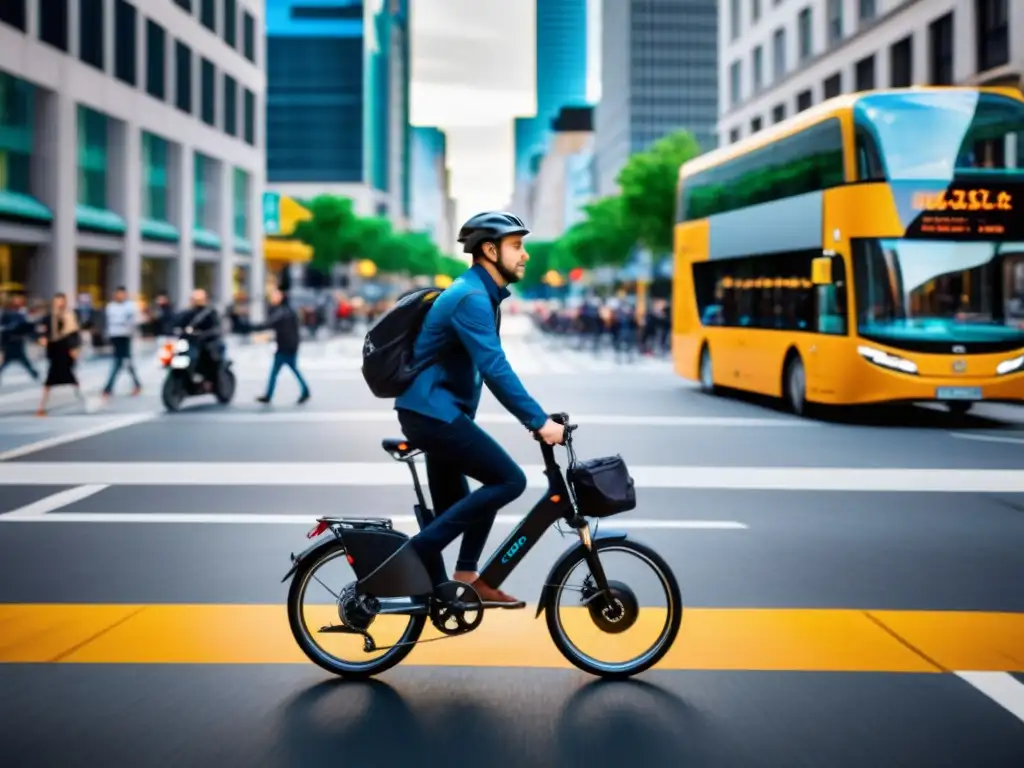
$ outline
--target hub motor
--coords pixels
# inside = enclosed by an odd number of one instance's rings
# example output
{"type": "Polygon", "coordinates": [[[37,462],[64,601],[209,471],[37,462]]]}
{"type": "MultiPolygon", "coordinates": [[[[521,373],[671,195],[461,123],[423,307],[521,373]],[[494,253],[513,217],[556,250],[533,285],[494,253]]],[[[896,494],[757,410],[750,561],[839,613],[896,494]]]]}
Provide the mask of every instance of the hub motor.
{"type": "Polygon", "coordinates": [[[380,608],[379,601],[374,597],[357,594],[355,581],[343,589],[338,600],[339,617],[345,625],[359,632],[365,632],[373,622],[380,608]]]}

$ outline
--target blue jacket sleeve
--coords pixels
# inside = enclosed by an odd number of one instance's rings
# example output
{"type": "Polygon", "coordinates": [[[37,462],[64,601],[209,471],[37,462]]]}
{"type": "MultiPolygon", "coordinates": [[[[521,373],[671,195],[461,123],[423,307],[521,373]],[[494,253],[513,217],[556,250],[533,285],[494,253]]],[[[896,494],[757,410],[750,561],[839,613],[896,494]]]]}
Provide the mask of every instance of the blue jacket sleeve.
{"type": "Polygon", "coordinates": [[[487,297],[478,293],[470,293],[460,301],[452,316],[452,325],[460,341],[466,349],[489,389],[503,406],[528,428],[538,430],[547,421],[547,414],[527,392],[508,362],[496,331],[493,305],[487,297]]]}

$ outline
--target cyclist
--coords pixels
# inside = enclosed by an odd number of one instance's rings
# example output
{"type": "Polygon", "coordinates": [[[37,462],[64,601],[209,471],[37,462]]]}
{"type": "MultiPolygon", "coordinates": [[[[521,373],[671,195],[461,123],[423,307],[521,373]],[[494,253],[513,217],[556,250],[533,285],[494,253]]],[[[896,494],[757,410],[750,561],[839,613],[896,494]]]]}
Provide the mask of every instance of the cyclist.
{"type": "Polygon", "coordinates": [[[500,304],[510,293],[507,286],[522,279],[529,256],[522,240],[529,232],[520,218],[505,212],[485,212],[472,217],[460,229],[458,240],[472,256],[473,265],[436,299],[425,319],[414,347],[414,360],[427,360],[440,352],[439,362],[422,370],[407,390],[396,399],[395,406],[404,437],[425,453],[429,487],[436,517],[409,541],[428,569],[435,588],[448,580],[441,552],[461,534],[461,546],[453,579],[472,585],[486,607],[523,608],[525,603],[482,582],[476,569],[498,510],[520,496],[526,488],[526,475],[505,450],[474,422],[484,382],[498,401],[526,427],[550,445],[558,444],[563,438],[563,427],[550,420],[539,404],[529,395],[506,359],[499,336],[500,304]],[[470,494],[466,477],[483,484],[470,494]]]}

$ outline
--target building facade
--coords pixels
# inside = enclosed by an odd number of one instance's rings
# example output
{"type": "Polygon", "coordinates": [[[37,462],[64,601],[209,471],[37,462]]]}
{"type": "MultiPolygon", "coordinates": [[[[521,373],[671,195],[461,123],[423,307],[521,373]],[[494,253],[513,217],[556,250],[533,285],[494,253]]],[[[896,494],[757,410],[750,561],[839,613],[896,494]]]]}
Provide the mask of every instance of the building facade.
{"type": "Polygon", "coordinates": [[[1020,85],[1024,66],[1024,3],[1013,0],[792,0],[780,3],[773,0],[730,0],[724,2],[719,34],[721,56],[719,140],[724,144],[733,142],[838,94],[881,88],[922,85],[981,84],[1020,85]]]}
{"type": "Polygon", "coordinates": [[[630,155],[644,150],[663,136],[680,129],[692,131],[704,151],[715,148],[718,111],[718,0],[603,0],[601,51],[602,97],[595,114],[596,142],[596,168],[599,195],[615,194],[618,188],[616,177],[630,155]]]}
{"type": "Polygon", "coordinates": [[[59,0],[4,0],[0,5],[0,281],[41,297],[60,290],[71,297],[87,293],[98,306],[122,283],[133,296],[149,297],[166,290],[177,304],[186,301],[193,287],[206,288],[221,307],[239,291],[249,292],[257,317],[262,312],[263,270],[259,216],[264,180],[264,66],[263,5],[257,0],[59,0]]]}
{"type": "Polygon", "coordinates": [[[454,223],[452,219],[454,204],[450,197],[450,176],[447,164],[447,143],[445,133],[436,127],[418,126],[412,129],[412,206],[410,227],[414,230],[426,232],[444,254],[449,254],[455,246],[454,223]]]}
{"type": "Polygon", "coordinates": [[[385,215],[401,227],[407,222],[411,203],[411,129],[409,123],[409,0],[267,0],[267,184],[276,192],[299,199],[309,199],[321,193],[351,197],[360,215],[385,215]]]}
{"type": "Polygon", "coordinates": [[[579,182],[572,174],[577,165],[593,151],[593,107],[564,107],[550,124],[551,138],[535,175],[529,184],[528,215],[532,239],[546,241],[558,239],[569,227],[571,218],[567,199],[572,197],[572,187],[579,182]]]}
{"type": "Polygon", "coordinates": [[[537,107],[536,116],[515,118],[514,125],[515,161],[515,179],[528,178],[531,174],[531,163],[535,166],[535,157],[545,152],[551,122],[564,106],[583,106],[587,104],[587,0],[536,0],[536,85],[537,107]]]}

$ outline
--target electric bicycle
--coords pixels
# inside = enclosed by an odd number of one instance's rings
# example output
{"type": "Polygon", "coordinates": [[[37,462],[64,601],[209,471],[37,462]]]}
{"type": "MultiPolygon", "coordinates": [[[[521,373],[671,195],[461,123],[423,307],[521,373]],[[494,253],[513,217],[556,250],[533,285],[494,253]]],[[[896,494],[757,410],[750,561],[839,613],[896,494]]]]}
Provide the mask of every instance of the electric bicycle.
{"type": "MultiPolygon", "coordinates": [[[[565,413],[550,416],[565,428],[562,444],[569,453],[569,470],[564,476],[552,446],[540,442],[549,489],[503,542],[481,571],[483,581],[497,590],[549,528],[563,521],[579,536],[579,542],[561,555],[545,579],[534,619],[545,613],[548,632],[560,653],[579,669],[602,678],[625,679],[651,668],[670,650],[680,628],[683,608],[680,587],[670,567],[658,553],[620,531],[592,530],[587,517],[604,518],[635,507],[632,480],[619,456],[577,463],[572,446],[572,434],[576,427],[565,413]],[[558,604],[576,567],[588,569],[578,600],[590,622],[604,635],[619,635],[635,625],[644,609],[630,585],[607,579],[600,555],[620,551],[635,557],[654,574],[668,604],[655,641],[627,661],[606,662],[584,652],[570,640],[558,604]],[[605,504],[595,486],[614,486],[625,487],[624,500],[605,504]],[[587,486],[587,477],[610,468],[616,476],[587,486]]],[[[423,563],[409,543],[409,537],[394,528],[390,519],[321,517],[306,537],[313,539],[331,533],[291,559],[293,564],[282,580],[292,579],[286,604],[292,635],[308,659],[342,678],[367,679],[400,664],[417,645],[467,634],[481,625],[486,608],[472,585],[452,580],[435,589],[423,563]],[[327,652],[316,640],[316,635],[361,635],[363,655],[384,652],[372,660],[345,660],[327,652]],[[315,577],[318,569],[339,558],[346,558],[357,578],[336,593],[315,577]],[[313,581],[325,586],[335,600],[322,608],[318,630],[307,627],[305,596],[313,581]],[[370,630],[380,617],[409,618],[395,643],[379,645],[370,630]],[[428,619],[441,636],[421,640],[428,619]]],[[[423,452],[403,439],[384,439],[381,444],[387,453],[410,468],[416,497],[415,516],[421,529],[434,518],[427,506],[414,461],[423,452]]]]}

